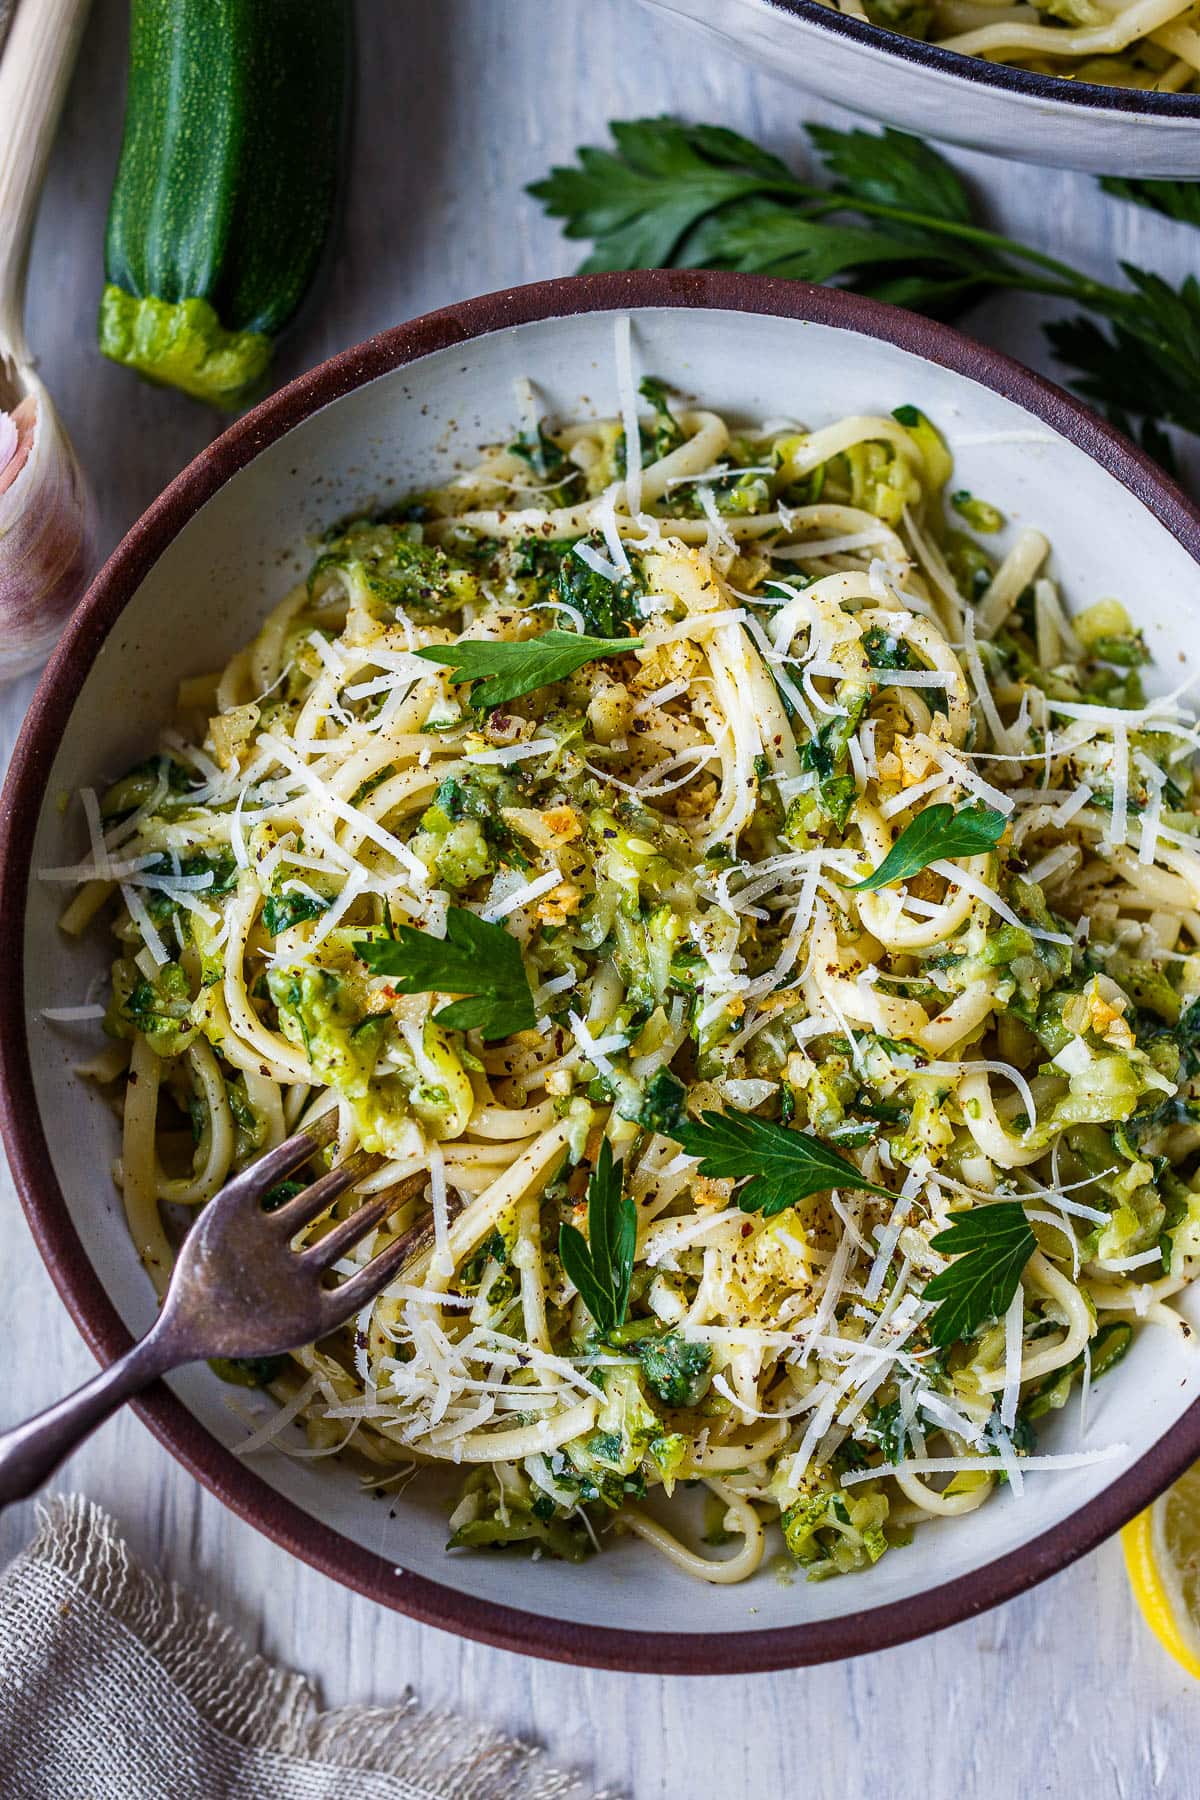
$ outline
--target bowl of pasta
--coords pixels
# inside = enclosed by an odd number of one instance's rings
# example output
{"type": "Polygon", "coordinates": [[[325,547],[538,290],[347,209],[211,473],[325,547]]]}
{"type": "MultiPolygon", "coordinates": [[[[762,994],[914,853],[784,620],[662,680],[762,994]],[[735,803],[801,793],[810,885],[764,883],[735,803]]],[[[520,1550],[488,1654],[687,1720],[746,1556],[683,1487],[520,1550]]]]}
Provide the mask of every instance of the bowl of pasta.
{"type": "Polygon", "coordinates": [[[374,1193],[397,1198],[363,1255],[424,1219],[426,1247],[348,1330],[277,1360],[188,1369],[142,1406],[148,1425],[221,1498],[298,1555],[390,1606],[501,1646],[604,1666],[690,1672],[789,1666],[896,1643],[1011,1596],[1098,1543],[1200,1454],[1191,1278],[1200,1270],[1200,808],[1193,776],[1200,516],[1153,465],[1070,397],[945,327],[839,291],[730,274],[647,272],[555,281],[469,302],[385,333],[297,381],[233,426],[166,490],[105,565],[39,686],[8,780],[1,859],[0,1103],[16,1182],[50,1271],[94,1351],[107,1359],[148,1327],[182,1235],[229,1174],[306,1122],[364,1172],[314,1234],[374,1193]]]}
{"type": "Polygon", "coordinates": [[[1200,164],[1200,32],[1193,0],[1056,0],[1009,4],[1002,0],[651,0],[652,4],[747,59],[853,110],[917,133],[1019,160],[1113,176],[1193,179],[1200,164]]]}

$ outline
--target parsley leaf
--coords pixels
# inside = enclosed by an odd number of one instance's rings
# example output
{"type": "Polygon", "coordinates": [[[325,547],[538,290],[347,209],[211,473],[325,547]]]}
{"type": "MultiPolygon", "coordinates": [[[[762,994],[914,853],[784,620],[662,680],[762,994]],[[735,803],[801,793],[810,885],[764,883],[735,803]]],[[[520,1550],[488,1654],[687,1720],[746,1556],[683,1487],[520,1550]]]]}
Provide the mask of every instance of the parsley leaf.
{"type": "Polygon", "coordinates": [[[645,1129],[672,1136],[684,1116],[687,1093],[685,1085],[668,1068],[659,1068],[651,1078],[645,1087],[639,1108],[635,1114],[636,1121],[645,1129]]]}
{"type": "Polygon", "coordinates": [[[543,480],[557,476],[567,467],[567,457],[559,444],[545,431],[545,421],[538,421],[535,435],[523,429],[508,447],[511,452],[527,462],[534,474],[543,480]]]}
{"type": "Polygon", "coordinates": [[[809,125],[808,134],[837,183],[855,197],[950,221],[971,223],[973,209],[968,191],[957,171],[922,139],[886,126],[879,135],[860,129],[841,131],[827,126],[809,125]]]}
{"type": "Polygon", "coordinates": [[[650,403],[654,411],[655,422],[650,446],[655,459],[662,458],[684,442],[685,435],[671,408],[669,391],[665,383],[657,378],[649,375],[642,378],[638,386],[638,394],[650,403]]]}
{"type": "MultiPolygon", "coordinates": [[[[638,596],[645,591],[637,567],[633,567],[630,574],[613,581],[589,566],[578,553],[578,543],[569,546],[560,558],[552,576],[552,594],[558,600],[577,609],[583,620],[586,633],[618,642],[618,633],[634,619],[638,596]]],[[[598,533],[578,542],[588,543],[607,557],[607,549],[598,533]]]]}
{"type": "Polygon", "coordinates": [[[665,266],[673,262],[693,227],[714,209],[762,191],[804,192],[784,164],[748,140],[724,128],[684,125],[667,118],[612,123],[616,152],[592,148],[578,150],[578,167],[558,166],[528,190],[552,216],[564,218],[567,237],[593,239],[596,246],[580,272],[665,266]]]}
{"type": "Polygon", "coordinates": [[[1146,179],[1132,179],[1105,177],[1100,180],[1100,187],[1110,195],[1145,207],[1175,221],[1200,228],[1200,183],[1194,180],[1146,179]]]}
{"type": "Polygon", "coordinates": [[[417,651],[416,655],[452,668],[451,683],[482,682],[470,697],[472,705],[487,711],[548,685],[566,678],[589,661],[614,656],[642,646],[641,638],[597,638],[574,632],[552,629],[535,638],[519,642],[462,639],[455,645],[428,646],[417,651]]]}
{"type": "Polygon", "coordinates": [[[704,259],[732,269],[764,273],[820,283],[877,264],[895,264],[921,256],[928,248],[915,232],[826,222],[799,214],[787,207],[764,202],[712,220],[695,248],[703,250],[704,259]]]}
{"type": "Polygon", "coordinates": [[[908,878],[936,861],[962,856],[972,856],[994,849],[1006,826],[1005,815],[976,801],[956,810],[946,803],[937,804],[923,811],[901,832],[882,863],[870,876],[851,885],[851,892],[872,891],[908,878]]]}
{"type": "Polygon", "coordinates": [[[1123,263],[1122,269],[1133,285],[1135,306],[1129,313],[1111,309],[1109,333],[1084,317],[1073,317],[1043,327],[1058,359],[1079,372],[1072,384],[1120,424],[1126,415],[1140,415],[1200,433],[1200,281],[1189,275],[1177,290],[1157,275],[1123,263]]]}
{"type": "Polygon", "coordinates": [[[972,225],[969,195],[950,164],[918,139],[890,130],[881,137],[814,127],[810,135],[840,187],[826,189],[792,175],[779,160],[739,135],[662,118],[612,123],[617,153],[581,148],[578,169],[560,168],[528,190],[554,215],[566,219],[566,236],[592,238],[596,247],[583,270],[656,266],[727,267],[821,281],[850,276],[850,286],[937,312],[985,285],[984,271],[1003,240],[972,225]],[[827,216],[847,213],[864,215],[854,222],[827,216]]]}
{"type": "Polygon", "coordinates": [[[687,1341],[672,1333],[658,1340],[646,1339],[635,1345],[635,1352],[640,1358],[647,1386],[664,1405],[673,1408],[689,1408],[698,1405],[707,1392],[711,1381],[712,1345],[687,1341]]]}
{"type": "Polygon", "coordinates": [[[399,994],[442,992],[462,995],[433,1015],[436,1023],[460,1030],[479,1029],[485,1041],[499,1039],[535,1026],[535,1010],[519,943],[502,925],[483,920],[467,909],[452,906],[447,909],[446,938],[440,939],[406,925],[398,925],[389,939],[355,941],[354,952],[374,973],[389,976],[399,994]]]}
{"type": "Polygon", "coordinates": [[[284,1205],[306,1189],[307,1183],[301,1180],[285,1179],[267,1191],[260,1203],[264,1211],[273,1211],[284,1205]]]}
{"type": "Polygon", "coordinates": [[[637,1231],[637,1214],[633,1200],[622,1196],[623,1162],[613,1162],[610,1142],[604,1138],[588,1186],[588,1239],[569,1223],[560,1225],[559,1253],[565,1272],[582,1297],[601,1334],[606,1335],[624,1323],[633,1268],[637,1231]]]}
{"type": "Polygon", "coordinates": [[[1003,1316],[1016,1293],[1025,1266],[1038,1245],[1020,1201],[988,1203],[953,1217],[951,1225],[931,1240],[931,1247],[954,1257],[954,1262],[924,1285],[923,1298],[939,1302],[930,1322],[930,1339],[940,1348],[969,1337],[986,1319],[1003,1316]]]}
{"type": "Polygon", "coordinates": [[[701,1175],[746,1182],[738,1194],[739,1210],[773,1216],[806,1197],[838,1187],[885,1195],[890,1191],[867,1181],[855,1165],[807,1132],[792,1130],[751,1115],[705,1111],[699,1123],[690,1121],[677,1126],[671,1134],[688,1154],[702,1157],[699,1168],[701,1175]]]}
{"type": "Polygon", "coordinates": [[[301,892],[289,891],[281,894],[269,896],[263,906],[263,922],[266,930],[273,937],[301,922],[314,918],[327,909],[329,902],[301,892]]]}

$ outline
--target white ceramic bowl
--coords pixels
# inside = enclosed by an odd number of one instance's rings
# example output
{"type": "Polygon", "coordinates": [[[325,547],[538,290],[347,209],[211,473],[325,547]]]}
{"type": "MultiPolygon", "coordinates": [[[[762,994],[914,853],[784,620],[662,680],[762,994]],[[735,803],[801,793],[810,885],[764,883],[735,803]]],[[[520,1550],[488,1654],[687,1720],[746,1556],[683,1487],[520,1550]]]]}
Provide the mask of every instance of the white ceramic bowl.
{"type": "Polygon", "coordinates": [[[649,0],[650,4],[700,30],[736,54],[852,110],[913,132],[1019,160],[1113,176],[1200,178],[1200,94],[1170,94],[1103,86],[1038,74],[950,51],[863,22],[814,0],[649,0]]]}
{"type": "MultiPolygon", "coordinates": [[[[1007,360],[921,318],[830,290],[752,277],[654,272],[559,281],[470,302],[386,333],[302,378],[233,426],[172,484],[119,547],[78,612],[36,695],[5,792],[0,860],[0,1096],[10,1157],[31,1223],[61,1292],[98,1356],[111,1358],[151,1324],[156,1307],[106,1174],[116,1141],[113,1117],[71,1071],[97,1028],[49,1025],[40,1009],[77,1003],[109,956],[102,937],[68,953],[55,925],[62,892],[31,879],[31,869],[77,860],[86,841],[77,808],[62,813],[56,797],[114,775],[150,747],[182,676],[212,669],[242,645],[297,566],[297,541],[339,517],[445,474],[512,429],[514,378],[534,377],[550,410],[565,417],[616,410],[613,315],[631,312],[638,362],[729,414],[751,419],[786,413],[814,423],[915,402],[947,433],[962,484],[998,503],[1012,522],[1045,528],[1070,602],[1119,594],[1146,629],[1165,681],[1177,685],[1199,651],[1200,517],[1155,468],[1073,400],[1007,360]]],[[[225,1501],[302,1556],[389,1605],[507,1647],[606,1666],[697,1671],[786,1666],[882,1646],[953,1621],[1029,1586],[1107,1536],[1200,1453],[1200,1360],[1151,1329],[1093,1395],[1091,1440],[1129,1445],[1116,1461],[1028,1478],[1023,1499],[1005,1493],[965,1519],[929,1525],[866,1575],[783,1587],[768,1574],[733,1589],[692,1584],[634,1539],[620,1540],[583,1568],[507,1555],[446,1555],[444,1489],[417,1480],[392,1509],[363,1494],[348,1470],[268,1452],[243,1465],[230,1450],[246,1432],[227,1404],[228,1390],[203,1367],[181,1373],[143,1407],[150,1426],[225,1501]]]]}

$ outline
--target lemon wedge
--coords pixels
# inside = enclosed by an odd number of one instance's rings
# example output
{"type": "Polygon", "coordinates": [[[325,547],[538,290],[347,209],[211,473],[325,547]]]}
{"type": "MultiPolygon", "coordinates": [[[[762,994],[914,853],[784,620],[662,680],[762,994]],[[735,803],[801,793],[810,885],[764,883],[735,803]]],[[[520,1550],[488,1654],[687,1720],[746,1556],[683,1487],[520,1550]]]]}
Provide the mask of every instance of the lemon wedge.
{"type": "Polygon", "coordinates": [[[1144,1619],[1166,1649],[1190,1674],[1200,1680],[1200,1462],[1122,1530],[1121,1539],[1130,1581],[1144,1619]]]}

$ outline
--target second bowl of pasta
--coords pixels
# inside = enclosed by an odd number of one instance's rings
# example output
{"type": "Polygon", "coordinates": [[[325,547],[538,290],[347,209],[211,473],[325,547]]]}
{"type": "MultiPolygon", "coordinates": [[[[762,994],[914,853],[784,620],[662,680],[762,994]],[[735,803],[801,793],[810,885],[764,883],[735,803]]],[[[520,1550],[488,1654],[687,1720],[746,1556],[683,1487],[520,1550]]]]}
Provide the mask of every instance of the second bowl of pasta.
{"type": "Polygon", "coordinates": [[[1107,175],[1191,180],[1200,166],[1200,33],[1192,0],[1125,0],[1119,5],[1090,0],[1061,0],[1058,5],[994,4],[987,0],[748,0],[650,0],[661,11],[797,85],[881,121],[924,135],[1014,159],[1107,175]]]}

